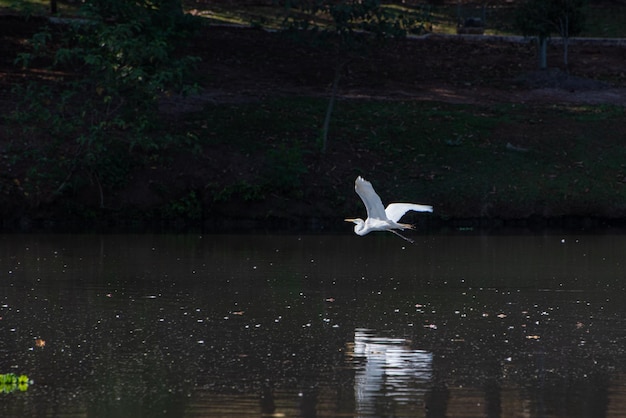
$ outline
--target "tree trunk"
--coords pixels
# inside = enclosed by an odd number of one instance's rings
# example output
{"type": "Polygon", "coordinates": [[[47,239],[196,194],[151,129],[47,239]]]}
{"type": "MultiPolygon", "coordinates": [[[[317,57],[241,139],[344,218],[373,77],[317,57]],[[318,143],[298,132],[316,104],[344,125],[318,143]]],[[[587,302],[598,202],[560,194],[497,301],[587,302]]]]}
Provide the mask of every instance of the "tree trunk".
{"type": "Polygon", "coordinates": [[[56,14],[58,9],[57,4],[57,0],[51,0],[50,3],[50,12],[52,15],[56,14]]]}
{"type": "Polygon", "coordinates": [[[538,39],[539,45],[539,67],[542,71],[543,70],[547,69],[547,37],[541,37],[538,39]]]}
{"type": "Polygon", "coordinates": [[[568,63],[568,58],[569,36],[569,17],[567,14],[561,21],[561,34],[563,42],[563,55],[564,65],[567,72],[569,72],[568,63]]]}
{"type": "Polygon", "coordinates": [[[565,37],[564,39],[563,37],[563,46],[564,52],[563,50],[563,55],[565,70],[569,73],[568,53],[569,45],[569,37],[565,37]]]}
{"type": "Polygon", "coordinates": [[[321,152],[325,154],[327,147],[327,142],[330,122],[338,90],[338,88],[342,70],[347,61],[343,61],[337,65],[333,81],[331,96],[329,100],[325,117],[322,130],[321,147],[321,152]]]}

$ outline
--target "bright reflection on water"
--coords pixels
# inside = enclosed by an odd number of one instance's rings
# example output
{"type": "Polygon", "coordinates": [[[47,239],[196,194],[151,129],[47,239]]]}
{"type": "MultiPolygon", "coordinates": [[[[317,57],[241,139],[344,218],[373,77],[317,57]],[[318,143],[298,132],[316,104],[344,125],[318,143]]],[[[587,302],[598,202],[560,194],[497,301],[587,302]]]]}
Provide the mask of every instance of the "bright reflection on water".
{"type": "Polygon", "coordinates": [[[389,234],[330,236],[166,235],[0,235],[0,375],[26,375],[33,383],[22,389],[0,382],[0,417],[253,417],[263,416],[445,417],[617,417],[626,416],[626,276],[625,264],[626,235],[608,234],[598,235],[420,235],[413,246],[389,234]]]}
{"type": "Polygon", "coordinates": [[[374,411],[397,415],[399,409],[408,416],[418,414],[420,406],[415,400],[422,399],[431,381],[431,377],[433,354],[422,350],[411,349],[411,341],[401,338],[391,338],[376,336],[375,331],[359,328],[355,330],[353,350],[355,377],[354,385],[355,391],[356,415],[366,415],[374,411]],[[380,411],[378,405],[380,397],[385,397],[392,400],[395,408],[389,411],[380,411]]]}

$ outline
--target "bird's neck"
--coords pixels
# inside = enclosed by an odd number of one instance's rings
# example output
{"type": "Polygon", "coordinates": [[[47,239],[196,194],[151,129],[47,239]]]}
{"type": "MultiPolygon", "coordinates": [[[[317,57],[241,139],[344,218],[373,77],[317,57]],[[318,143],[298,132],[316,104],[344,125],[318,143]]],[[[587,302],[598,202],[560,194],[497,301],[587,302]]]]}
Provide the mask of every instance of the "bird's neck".
{"type": "Polygon", "coordinates": [[[364,221],[361,219],[356,219],[355,222],[354,232],[358,235],[363,236],[361,235],[365,235],[364,228],[365,230],[365,221],[364,221]]]}

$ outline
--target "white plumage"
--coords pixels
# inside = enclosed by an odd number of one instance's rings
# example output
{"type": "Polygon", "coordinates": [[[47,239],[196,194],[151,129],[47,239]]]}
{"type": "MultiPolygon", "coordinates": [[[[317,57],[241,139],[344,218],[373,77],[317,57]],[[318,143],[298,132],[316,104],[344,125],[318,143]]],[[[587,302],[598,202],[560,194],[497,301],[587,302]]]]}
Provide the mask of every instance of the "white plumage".
{"type": "Polygon", "coordinates": [[[362,200],[367,210],[367,219],[355,218],[344,219],[346,221],[355,223],[354,231],[358,235],[362,236],[374,231],[389,231],[397,235],[410,242],[414,241],[400,234],[395,230],[413,229],[413,225],[403,223],[399,223],[400,218],[408,211],[426,212],[433,212],[432,206],[412,203],[390,203],[385,209],[380,198],[374,189],[371,183],[360,176],[355,180],[355,190],[362,200]]]}

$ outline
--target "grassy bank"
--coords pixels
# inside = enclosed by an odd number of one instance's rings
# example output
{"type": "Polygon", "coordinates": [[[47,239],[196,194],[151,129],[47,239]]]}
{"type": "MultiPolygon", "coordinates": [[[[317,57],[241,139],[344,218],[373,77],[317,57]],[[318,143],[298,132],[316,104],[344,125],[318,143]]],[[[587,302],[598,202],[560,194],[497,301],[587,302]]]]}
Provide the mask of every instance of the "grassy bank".
{"type": "MultiPolygon", "coordinates": [[[[54,197],[50,192],[64,179],[51,170],[45,176],[39,175],[54,157],[26,142],[16,143],[4,153],[4,160],[15,177],[4,182],[4,200],[15,203],[17,198],[24,206],[23,217],[93,221],[100,219],[151,221],[165,219],[219,226],[218,220],[279,220],[316,219],[333,224],[347,216],[364,215],[362,204],[353,190],[354,177],[361,174],[373,182],[385,201],[413,201],[435,205],[435,220],[478,218],[511,220],[528,218],[581,217],[619,218],[626,213],[626,134],[623,108],[608,106],[539,106],[511,105],[475,106],[430,102],[342,100],[336,106],[327,153],[320,153],[319,135],[326,103],[325,99],[285,98],[250,103],[207,105],[200,111],[170,119],[167,129],[171,135],[186,135],[188,142],[128,156],[124,180],[107,187],[84,178],[83,186],[54,197]]],[[[4,218],[15,216],[16,212],[7,211],[4,218]]]]}
{"type": "MultiPolygon", "coordinates": [[[[283,99],[251,104],[210,107],[186,120],[187,129],[204,142],[208,150],[219,147],[229,153],[249,156],[259,166],[248,171],[248,178],[232,176],[233,185],[248,183],[257,191],[252,197],[262,199],[279,191],[294,198],[330,197],[320,187],[339,191],[325,216],[333,216],[347,211],[360,213],[360,201],[350,192],[353,179],[358,173],[371,179],[386,199],[434,203],[438,216],[445,218],[489,217],[522,218],[532,215],[552,217],[565,215],[614,217],[623,215],[626,204],[625,130],[623,108],[607,106],[531,106],[517,105],[475,106],[425,102],[364,101],[341,101],[337,107],[331,130],[331,138],[327,154],[319,153],[318,137],[326,101],[314,99],[283,99]]],[[[246,191],[243,187],[239,197],[246,200],[246,191]]]]}

